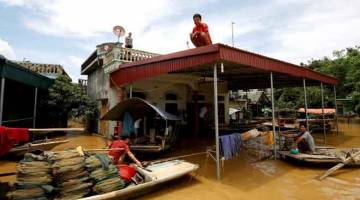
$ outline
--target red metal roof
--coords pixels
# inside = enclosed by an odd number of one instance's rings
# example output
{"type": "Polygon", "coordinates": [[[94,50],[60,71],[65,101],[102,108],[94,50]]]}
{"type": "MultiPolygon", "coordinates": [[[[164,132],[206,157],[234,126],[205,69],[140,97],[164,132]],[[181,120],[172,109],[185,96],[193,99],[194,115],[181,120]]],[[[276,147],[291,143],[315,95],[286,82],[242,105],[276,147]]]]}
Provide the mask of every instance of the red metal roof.
{"type": "MultiPolygon", "coordinates": [[[[262,85],[260,81],[267,78],[270,71],[279,76],[280,83],[289,83],[288,85],[298,84],[303,77],[314,83],[321,82],[332,85],[337,84],[337,79],[327,75],[314,71],[310,69],[272,58],[250,52],[235,48],[222,44],[211,45],[163,55],[140,61],[121,65],[119,70],[111,73],[111,84],[122,85],[171,72],[189,72],[196,73],[196,69],[205,68],[210,76],[213,64],[223,62],[226,68],[231,66],[231,71],[225,79],[231,82],[231,76],[237,83],[243,79],[256,80],[252,77],[257,77],[259,82],[253,81],[252,88],[263,87],[270,84],[266,79],[262,85]],[[251,76],[244,76],[244,74],[251,74],[251,76]],[[291,77],[296,77],[293,81],[291,77]],[[296,78],[297,82],[293,82],[296,78]]],[[[248,81],[244,87],[251,87],[248,81]]]]}

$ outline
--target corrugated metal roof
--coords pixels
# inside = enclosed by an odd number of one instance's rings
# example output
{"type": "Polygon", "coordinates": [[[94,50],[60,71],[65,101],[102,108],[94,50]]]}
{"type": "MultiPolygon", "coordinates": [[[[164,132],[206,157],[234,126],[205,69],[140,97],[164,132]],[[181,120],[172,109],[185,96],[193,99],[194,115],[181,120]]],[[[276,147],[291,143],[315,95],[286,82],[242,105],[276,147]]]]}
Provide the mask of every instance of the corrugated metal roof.
{"type": "Polygon", "coordinates": [[[166,73],[172,72],[181,73],[190,73],[201,76],[212,76],[212,64],[223,62],[226,69],[221,78],[229,82],[229,87],[258,88],[264,88],[270,85],[268,80],[269,76],[269,72],[274,72],[275,80],[275,85],[280,86],[286,85],[291,86],[300,84],[303,77],[309,80],[309,84],[315,84],[315,82],[322,82],[326,84],[337,84],[337,79],[327,75],[314,71],[310,69],[272,58],[228,46],[223,44],[216,44],[187,50],[159,56],[141,61],[121,65],[119,69],[111,74],[111,84],[122,85],[152,77],[166,73]]]}
{"type": "Polygon", "coordinates": [[[0,63],[0,77],[2,77],[28,85],[35,87],[38,87],[42,89],[48,89],[54,82],[53,80],[47,77],[32,71],[23,67],[18,64],[8,60],[3,60],[6,62],[0,63]]]}

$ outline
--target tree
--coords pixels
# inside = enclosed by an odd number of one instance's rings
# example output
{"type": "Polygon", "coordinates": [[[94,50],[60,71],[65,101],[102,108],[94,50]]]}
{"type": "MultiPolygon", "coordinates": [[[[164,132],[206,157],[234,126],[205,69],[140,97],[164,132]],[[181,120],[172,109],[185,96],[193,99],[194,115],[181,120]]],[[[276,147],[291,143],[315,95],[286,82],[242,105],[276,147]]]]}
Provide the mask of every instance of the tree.
{"type": "MultiPolygon", "coordinates": [[[[317,71],[334,76],[338,79],[337,92],[338,97],[342,98],[347,97],[351,97],[351,102],[347,105],[347,107],[360,115],[360,46],[354,46],[356,47],[333,52],[333,57],[332,59],[325,57],[322,59],[309,61],[307,66],[305,66],[317,71]]],[[[294,108],[298,107],[303,104],[303,93],[302,88],[287,88],[285,89],[281,89],[276,91],[277,106],[281,108],[285,107],[294,108]]],[[[315,87],[307,89],[309,107],[321,107],[321,95],[319,87],[315,87]]],[[[325,105],[333,105],[332,89],[328,90],[325,90],[325,105]]]]}
{"type": "Polygon", "coordinates": [[[55,83],[49,88],[49,92],[48,97],[46,103],[49,109],[62,119],[66,120],[70,117],[77,118],[84,118],[89,117],[95,114],[96,110],[96,103],[93,101],[85,94],[80,85],[71,83],[71,79],[65,76],[61,75],[55,80],[55,83]]]}

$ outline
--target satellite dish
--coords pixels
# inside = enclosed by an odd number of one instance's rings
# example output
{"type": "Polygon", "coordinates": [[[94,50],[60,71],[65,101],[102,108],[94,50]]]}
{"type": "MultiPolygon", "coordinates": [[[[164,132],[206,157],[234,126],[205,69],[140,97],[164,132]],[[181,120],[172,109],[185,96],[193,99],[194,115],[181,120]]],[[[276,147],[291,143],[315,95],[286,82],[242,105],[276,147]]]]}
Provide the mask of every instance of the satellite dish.
{"type": "Polygon", "coordinates": [[[114,35],[115,35],[118,37],[118,41],[119,43],[119,39],[120,37],[125,35],[125,29],[121,26],[118,25],[113,27],[113,31],[114,35]]]}

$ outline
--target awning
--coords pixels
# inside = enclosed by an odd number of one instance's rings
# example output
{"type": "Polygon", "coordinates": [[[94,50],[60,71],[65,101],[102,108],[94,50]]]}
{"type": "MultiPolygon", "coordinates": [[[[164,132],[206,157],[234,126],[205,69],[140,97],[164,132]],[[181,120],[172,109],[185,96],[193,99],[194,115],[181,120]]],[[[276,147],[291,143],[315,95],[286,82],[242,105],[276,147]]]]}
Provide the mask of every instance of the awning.
{"type": "Polygon", "coordinates": [[[121,102],[116,105],[105,114],[101,119],[104,120],[122,120],[125,113],[128,112],[134,120],[136,120],[145,116],[149,113],[151,112],[155,112],[159,114],[163,119],[168,120],[180,120],[180,118],[176,116],[161,110],[157,107],[151,104],[145,100],[138,98],[131,98],[121,102]]]}
{"type": "MultiPolygon", "coordinates": [[[[307,109],[307,113],[310,114],[320,115],[322,114],[322,110],[321,108],[319,109],[307,109]]],[[[335,114],[335,109],[333,108],[324,108],[324,114],[335,114]]],[[[305,109],[303,108],[299,108],[298,112],[305,113],[305,109]]]]}

